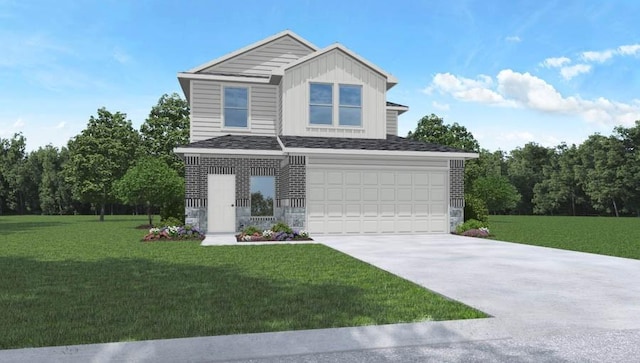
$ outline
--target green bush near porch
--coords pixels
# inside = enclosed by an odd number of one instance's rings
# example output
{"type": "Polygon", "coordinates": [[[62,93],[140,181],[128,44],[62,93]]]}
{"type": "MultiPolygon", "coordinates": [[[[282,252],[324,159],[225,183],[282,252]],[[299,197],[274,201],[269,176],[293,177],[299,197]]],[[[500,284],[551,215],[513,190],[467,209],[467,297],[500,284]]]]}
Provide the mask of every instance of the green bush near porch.
{"type": "Polygon", "coordinates": [[[108,216],[102,224],[93,216],[0,216],[0,327],[0,349],[108,342],[352,326],[416,321],[479,318],[485,314],[422,288],[414,284],[322,245],[283,245],[200,247],[199,241],[142,243],[137,226],[146,222],[144,217],[108,216]]]}

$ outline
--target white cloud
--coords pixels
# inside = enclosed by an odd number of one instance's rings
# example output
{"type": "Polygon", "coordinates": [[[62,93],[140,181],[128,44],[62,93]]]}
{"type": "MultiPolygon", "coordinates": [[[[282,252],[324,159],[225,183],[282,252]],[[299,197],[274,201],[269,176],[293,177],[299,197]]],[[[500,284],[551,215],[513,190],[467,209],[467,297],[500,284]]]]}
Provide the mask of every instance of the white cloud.
{"type": "Polygon", "coordinates": [[[578,75],[583,73],[587,73],[591,71],[591,65],[585,64],[577,64],[572,66],[562,67],[560,71],[561,74],[564,79],[569,80],[574,77],[578,75]]]}
{"type": "Polygon", "coordinates": [[[427,89],[428,91],[436,90],[446,94],[451,94],[457,99],[468,101],[493,104],[502,104],[506,102],[501,95],[490,89],[493,83],[492,78],[486,75],[480,75],[473,79],[455,76],[449,73],[439,73],[434,76],[432,83],[427,89]]]}
{"type": "Polygon", "coordinates": [[[63,121],[59,123],[55,126],[55,129],[61,129],[65,128],[66,124],[67,123],[63,121]]]}
{"type": "Polygon", "coordinates": [[[561,67],[566,64],[570,63],[571,61],[569,58],[565,57],[551,57],[553,58],[548,58],[544,60],[541,64],[545,67],[550,68],[556,68],[561,67]]]}
{"type": "Polygon", "coordinates": [[[523,40],[518,36],[507,36],[505,39],[506,41],[511,42],[520,42],[523,40]]]}
{"type": "Polygon", "coordinates": [[[436,101],[433,101],[432,104],[433,107],[438,110],[446,111],[450,109],[450,105],[445,103],[440,103],[436,101]]]}
{"type": "Polygon", "coordinates": [[[25,126],[25,122],[20,118],[18,118],[13,124],[13,128],[16,129],[17,129],[21,128],[25,126]]]}
{"type": "Polygon", "coordinates": [[[631,45],[625,45],[618,47],[617,52],[622,55],[634,55],[640,52],[640,44],[635,44],[631,45]]]}
{"type": "Polygon", "coordinates": [[[588,61],[602,63],[610,59],[614,56],[614,51],[612,50],[606,50],[604,51],[587,51],[583,52],[581,56],[583,60],[588,61]]]}
{"type": "Polygon", "coordinates": [[[583,99],[578,96],[564,96],[551,85],[544,80],[528,73],[519,73],[507,68],[499,72],[496,78],[497,82],[495,86],[493,80],[487,79],[484,75],[475,80],[448,74],[439,74],[435,76],[430,88],[438,90],[459,100],[494,105],[514,107],[522,107],[546,113],[579,116],[587,121],[604,125],[615,125],[632,126],[635,120],[640,119],[640,102],[624,103],[613,101],[603,98],[592,100],[583,99]]]}

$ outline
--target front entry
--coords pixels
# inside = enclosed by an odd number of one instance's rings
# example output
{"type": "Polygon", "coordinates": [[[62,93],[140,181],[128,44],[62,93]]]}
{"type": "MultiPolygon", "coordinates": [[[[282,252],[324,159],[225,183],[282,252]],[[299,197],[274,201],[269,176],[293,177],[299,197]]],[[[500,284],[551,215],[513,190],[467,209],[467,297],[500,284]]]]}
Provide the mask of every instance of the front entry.
{"type": "Polygon", "coordinates": [[[235,232],[236,216],[235,200],[236,198],[235,190],[236,186],[234,174],[226,174],[222,175],[214,174],[208,174],[208,200],[207,213],[208,217],[207,228],[207,233],[224,233],[235,232]]]}

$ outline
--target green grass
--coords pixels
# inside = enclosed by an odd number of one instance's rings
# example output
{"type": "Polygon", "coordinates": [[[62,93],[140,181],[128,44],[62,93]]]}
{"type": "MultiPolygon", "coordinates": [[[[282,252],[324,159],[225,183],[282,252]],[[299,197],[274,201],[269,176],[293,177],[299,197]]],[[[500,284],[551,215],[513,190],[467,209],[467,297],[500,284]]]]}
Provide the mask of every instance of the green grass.
{"type": "Polygon", "coordinates": [[[483,313],[424,289],[414,284],[322,245],[281,245],[200,247],[198,242],[139,242],[145,231],[133,228],[146,222],[144,217],[107,216],[102,224],[93,216],[0,216],[0,349],[244,333],[351,326],[432,320],[444,320],[486,317],[483,313]]]}
{"type": "Polygon", "coordinates": [[[570,250],[629,258],[640,259],[640,218],[585,217],[549,216],[491,216],[489,221],[491,232],[495,239],[505,241],[570,250]]]}

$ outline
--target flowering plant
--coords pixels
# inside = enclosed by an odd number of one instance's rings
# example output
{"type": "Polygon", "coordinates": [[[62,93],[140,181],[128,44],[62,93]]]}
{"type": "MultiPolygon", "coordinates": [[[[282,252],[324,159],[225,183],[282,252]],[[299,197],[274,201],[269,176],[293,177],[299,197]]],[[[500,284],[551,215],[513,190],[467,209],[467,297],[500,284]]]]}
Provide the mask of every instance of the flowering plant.
{"type": "Polygon", "coordinates": [[[293,230],[282,222],[279,222],[270,229],[266,229],[261,232],[255,226],[250,226],[244,229],[243,232],[237,235],[236,236],[238,242],[276,241],[310,240],[308,232],[303,230],[299,231],[293,230]]]}
{"type": "Polygon", "coordinates": [[[151,228],[148,234],[143,237],[143,241],[164,240],[200,240],[204,239],[205,235],[197,228],[190,225],[186,225],[184,226],[167,226],[159,228],[151,228]]]}

